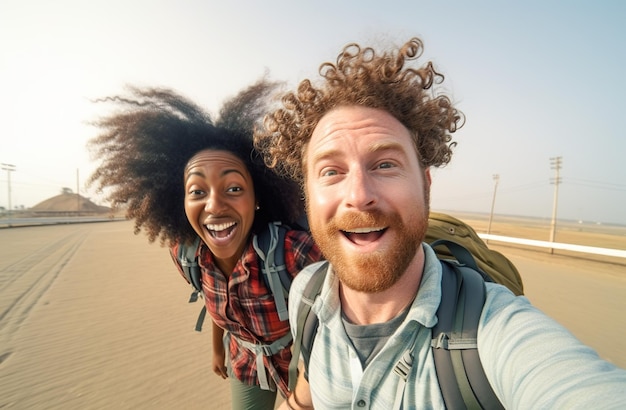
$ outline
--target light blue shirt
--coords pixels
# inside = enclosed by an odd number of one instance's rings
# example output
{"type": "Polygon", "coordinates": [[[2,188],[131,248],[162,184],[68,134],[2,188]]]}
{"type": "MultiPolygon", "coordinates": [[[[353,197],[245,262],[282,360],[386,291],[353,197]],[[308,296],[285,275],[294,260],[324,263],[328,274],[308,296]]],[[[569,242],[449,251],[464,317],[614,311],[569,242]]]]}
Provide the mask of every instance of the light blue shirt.
{"type": "MultiPolygon", "coordinates": [[[[585,346],[563,327],[532,306],[524,296],[516,297],[504,286],[488,283],[486,299],[478,329],[478,348],[483,367],[495,393],[507,409],[582,409],[603,408],[626,409],[626,371],[600,359],[593,350],[585,346]]],[[[414,344],[413,363],[408,376],[403,398],[403,409],[442,409],[444,404],[439,387],[431,351],[431,329],[437,322],[436,314],[441,298],[441,266],[433,250],[424,243],[425,266],[419,291],[404,321],[364,371],[358,357],[346,335],[342,322],[337,278],[330,268],[320,295],[311,309],[319,318],[318,332],[314,342],[308,373],[314,407],[322,409],[392,409],[400,379],[393,370],[405,351],[414,344]]],[[[291,286],[289,308],[292,329],[296,328],[297,309],[304,287],[320,264],[315,264],[307,267],[298,275],[291,286]]]]}

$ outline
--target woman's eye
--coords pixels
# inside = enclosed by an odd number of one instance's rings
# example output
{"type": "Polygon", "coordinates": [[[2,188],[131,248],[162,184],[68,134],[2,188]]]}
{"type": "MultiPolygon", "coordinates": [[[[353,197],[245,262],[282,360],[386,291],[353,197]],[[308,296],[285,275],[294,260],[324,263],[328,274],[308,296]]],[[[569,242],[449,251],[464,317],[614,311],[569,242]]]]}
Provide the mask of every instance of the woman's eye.
{"type": "Polygon", "coordinates": [[[236,186],[228,188],[227,192],[241,192],[242,190],[242,188],[238,186],[236,186]]]}
{"type": "Polygon", "coordinates": [[[189,191],[189,195],[194,196],[199,196],[203,195],[204,191],[197,189],[193,189],[189,191]]]}

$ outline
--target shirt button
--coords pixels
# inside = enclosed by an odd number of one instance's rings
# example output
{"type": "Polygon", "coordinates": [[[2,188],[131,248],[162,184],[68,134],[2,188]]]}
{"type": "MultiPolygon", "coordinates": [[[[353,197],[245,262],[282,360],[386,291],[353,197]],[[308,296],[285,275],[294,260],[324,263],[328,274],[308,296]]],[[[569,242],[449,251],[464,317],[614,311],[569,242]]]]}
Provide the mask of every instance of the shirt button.
{"type": "Polygon", "coordinates": [[[357,402],[357,406],[360,407],[364,407],[366,406],[366,402],[364,400],[360,400],[357,402]]]}

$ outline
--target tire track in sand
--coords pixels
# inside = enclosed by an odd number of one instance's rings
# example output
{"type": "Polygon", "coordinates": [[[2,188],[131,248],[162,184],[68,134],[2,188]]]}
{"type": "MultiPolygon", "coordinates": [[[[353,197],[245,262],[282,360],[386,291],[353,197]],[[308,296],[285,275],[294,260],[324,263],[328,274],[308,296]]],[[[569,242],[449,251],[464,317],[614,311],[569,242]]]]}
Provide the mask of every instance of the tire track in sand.
{"type": "Polygon", "coordinates": [[[12,352],[10,343],[13,336],[23,321],[27,319],[30,312],[37,304],[56,280],[68,262],[74,255],[85,240],[84,230],[75,230],[60,237],[40,248],[35,248],[26,256],[15,261],[0,269],[0,347],[0,364],[10,356],[12,352]]]}

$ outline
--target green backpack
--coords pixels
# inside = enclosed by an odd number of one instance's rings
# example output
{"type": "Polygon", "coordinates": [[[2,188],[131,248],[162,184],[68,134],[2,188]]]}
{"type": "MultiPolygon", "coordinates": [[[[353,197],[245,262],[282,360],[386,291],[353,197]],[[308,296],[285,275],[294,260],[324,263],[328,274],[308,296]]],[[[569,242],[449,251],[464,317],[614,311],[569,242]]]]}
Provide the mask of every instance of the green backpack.
{"type": "MultiPolygon", "coordinates": [[[[478,354],[476,340],[478,324],[486,296],[485,282],[495,282],[505,285],[516,295],[523,295],[523,285],[518,270],[504,255],[489,249],[472,228],[458,219],[445,214],[431,213],[425,241],[431,244],[442,264],[442,301],[437,311],[438,323],[432,330],[433,336],[432,344],[434,362],[442,395],[447,408],[503,408],[492,389],[484,373],[478,354]]],[[[305,365],[305,376],[318,325],[317,315],[311,314],[311,307],[320,293],[327,271],[328,263],[323,263],[313,275],[304,289],[298,311],[292,358],[289,368],[289,389],[294,390],[300,353],[305,365]]],[[[401,379],[396,396],[396,408],[400,405],[412,359],[410,355],[405,354],[393,370],[401,379]]]]}
{"type": "MultiPolygon", "coordinates": [[[[502,254],[494,250],[488,248],[484,241],[479,237],[473,228],[460,220],[449,215],[441,213],[431,212],[429,216],[429,226],[426,235],[425,241],[431,243],[437,240],[444,239],[460,244],[470,252],[481,270],[485,273],[495,282],[503,285],[510,289],[515,295],[523,295],[523,284],[518,270],[508,258],[502,254]]],[[[440,259],[449,259],[453,256],[451,252],[444,248],[436,248],[435,251],[440,259]]]]}

